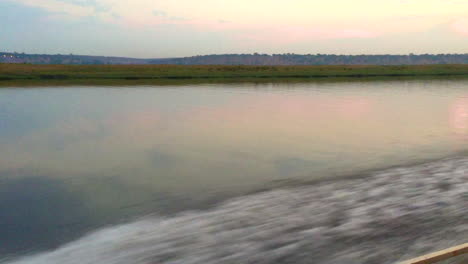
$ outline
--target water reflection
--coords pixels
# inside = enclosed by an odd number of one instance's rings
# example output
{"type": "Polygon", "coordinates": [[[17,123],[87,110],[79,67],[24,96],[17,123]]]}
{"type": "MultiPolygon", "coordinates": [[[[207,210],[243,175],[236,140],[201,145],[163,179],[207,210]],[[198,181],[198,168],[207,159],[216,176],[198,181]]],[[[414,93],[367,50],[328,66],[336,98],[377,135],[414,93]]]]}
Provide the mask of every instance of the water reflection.
{"type": "MultiPolygon", "coordinates": [[[[80,197],[70,192],[69,187],[63,181],[46,177],[32,173],[27,174],[23,174],[22,178],[2,179],[0,183],[0,256],[6,254],[26,252],[33,250],[38,250],[56,247],[64,242],[81,235],[88,224],[93,222],[93,215],[83,203],[80,197]]],[[[2,176],[6,176],[7,172],[1,172],[2,176]]]]}
{"type": "Polygon", "coordinates": [[[431,86],[439,86],[440,92],[419,87],[420,82],[404,83],[402,90],[398,83],[338,84],[325,89],[319,85],[294,85],[287,90],[250,90],[234,88],[207,87],[168,89],[133,88],[130,95],[126,89],[111,89],[105,93],[107,99],[97,100],[107,88],[86,89],[42,90],[44,94],[36,94],[41,99],[48,95],[61,100],[49,110],[43,106],[38,113],[32,108],[13,119],[19,107],[30,103],[28,91],[22,90],[14,97],[16,106],[6,114],[8,118],[2,120],[6,130],[22,130],[20,139],[3,135],[0,140],[1,148],[10,154],[0,160],[0,169],[37,168],[67,177],[94,177],[98,175],[128,178],[129,184],[148,185],[161,190],[190,191],[199,188],[231,188],[232,184],[249,186],[273,179],[297,177],[322,177],[343,172],[400,162],[408,159],[442,155],[460,148],[460,139],[451,139],[452,130],[459,134],[466,134],[467,118],[466,99],[458,99],[466,82],[457,82],[454,88],[435,82],[431,86]],[[29,120],[50,120],[43,126],[21,127],[29,120]],[[83,100],[70,107],[62,103],[76,94],[83,100]],[[445,125],[447,121],[446,109],[450,111],[449,126],[445,125]],[[129,170],[133,176],[129,178],[125,175],[129,170]]]}
{"type": "MultiPolygon", "coordinates": [[[[52,89],[1,89],[0,94],[0,171],[18,172],[29,169],[40,172],[40,176],[31,178],[27,173],[0,173],[0,177],[7,177],[9,181],[2,181],[0,188],[6,198],[16,194],[21,199],[23,190],[35,185],[44,186],[34,190],[39,199],[54,199],[57,203],[53,215],[41,222],[50,227],[69,225],[57,214],[67,214],[91,227],[122,220],[127,217],[151,213],[167,214],[191,208],[201,208],[231,196],[255,190],[274,181],[295,180],[311,180],[353,173],[361,170],[443,156],[465,149],[468,126],[467,81],[444,81],[422,82],[399,82],[340,83],[336,84],[216,85],[189,87],[74,88],[52,89]]],[[[19,203],[24,213],[16,216],[27,222],[34,218],[26,217],[30,205],[19,203]]],[[[29,237],[18,237],[15,241],[29,240],[38,244],[54,245],[29,237]]],[[[47,212],[42,206],[37,206],[36,213],[47,212]]],[[[13,251],[21,247],[12,245],[7,251],[13,251]]],[[[33,247],[30,243],[22,248],[33,247]]]]}
{"type": "Polygon", "coordinates": [[[464,139],[467,139],[468,135],[468,94],[467,96],[461,97],[455,100],[452,106],[451,105],[450,116],[450,123],[453,128],[455,133],[459,136],[464,139]]]}

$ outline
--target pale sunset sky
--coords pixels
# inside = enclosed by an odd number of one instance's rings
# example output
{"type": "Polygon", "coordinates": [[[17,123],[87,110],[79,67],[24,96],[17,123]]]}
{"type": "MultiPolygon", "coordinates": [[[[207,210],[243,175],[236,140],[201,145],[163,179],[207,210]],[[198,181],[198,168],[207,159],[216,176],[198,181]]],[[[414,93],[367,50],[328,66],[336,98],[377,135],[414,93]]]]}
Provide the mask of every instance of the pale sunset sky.
{"type": "Polygon", "coordinates": [[[106,55],[150,58],[235,53],[287,53],[314,54],[318,53],[353,54],[464,53],[468,53],[468,0],[271,0],[0,0],[0,51],[12,51],[29,53],[106,55]]]}

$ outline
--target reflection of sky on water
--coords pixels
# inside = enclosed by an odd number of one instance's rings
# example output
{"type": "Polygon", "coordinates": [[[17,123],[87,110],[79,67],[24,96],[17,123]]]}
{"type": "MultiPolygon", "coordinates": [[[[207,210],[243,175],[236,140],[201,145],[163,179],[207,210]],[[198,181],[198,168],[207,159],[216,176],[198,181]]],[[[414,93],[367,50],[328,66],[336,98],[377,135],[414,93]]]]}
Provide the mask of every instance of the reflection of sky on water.
{"type": "MultiPolygon", "coordinates": [[[[165,213],[200,206],[216,199],[248,191],[277,180],[300,179],[308,180],[349,173],[360,170],[446,155],[465,148],[468,124],[466,91],[467,81],[445,81],[415,82],[371,82],[367,83],[244,85],[215,85],[191,87],[72,88],[34,89],[0,89],[0,178],[4,187],[18,182],[27,187],[30,174],[23,171],[34,171],[43,186],[59,186],[58,191],[65,190],[54,199],[65,201],[78,200],[85,208],[79,218],[90,225],[102,224],[129,216],[154,212],[165,213]]],[[[64,206],[57,204],[55,210],[65,212],[64,206]]],[[[43,191],[47,198],[49,190],[38,188],[37,193],[43,191]]],[[[46,220],[51,225],[57,225],[56,221],[46,220]]]]}
{"type": "MultiPolygon", "coordinates": [[[[5,90],[0,103],[3,113],[0,146],[10,154],[0,161],[0,168],[7,169],[34,168],[69,177],[88,175],[117,175],[125,177],[121,172],[132,171],[131,184],[154,185],[158,188],[194,188],[190,184],[184,187],[179,184],[181,180],[195,184],[202,182],[213,187],[224,187],[247,179],[246,185],[271,179],[307,176],[307,170],[312,174],[338,173],[352,165],[359,169],[386,164],[391,161],[381,158],[403,155],[397,162],[420,155],[421,149],[443,154],[457,148],[458,140],[450,137],[453,132],[463,133],[466,116],[465,101],[458,99],[462,90],[436,82],[429,85],[442,86],[440,96],[432,89],[420,88],[418,81],[404,84],[402,89],[393,83],[341,84],[328,85],[327,89],[315,84],[308,90],[305,84],[288,85],[288,91],[277,87],[249,89],[223,88],[215,86],[192,88],[106,88],[5,90]],[[446,125],[448,108],[450,112],[450,126],[446,125]],[[298,160],[295,166],[285,165],[298,160]]],[[[457,87],[463,87],[464,82],[459,82],[457,87]]]]}
{"type": "Polygon", "coordinates": [[[0,181],[0,217],[1,221],[0,228],[0,255],[12,252],[45,249],[57,246],[71,238],[76,237],[81,234],[82,225],[93,221],[93,215],[87,212],[87,207],[82,203],[82,199],[68,190],[69,187],[63,181],[29,173],[20,178],[0,181]]]}
{"type": "Polygon", "coordinates": [[[455,133],[462,138],[468,139],[468,95],[465,96],[457,99],[456,99],[451,107],[450,114],[450,124],[454,130],[455,133]]]}

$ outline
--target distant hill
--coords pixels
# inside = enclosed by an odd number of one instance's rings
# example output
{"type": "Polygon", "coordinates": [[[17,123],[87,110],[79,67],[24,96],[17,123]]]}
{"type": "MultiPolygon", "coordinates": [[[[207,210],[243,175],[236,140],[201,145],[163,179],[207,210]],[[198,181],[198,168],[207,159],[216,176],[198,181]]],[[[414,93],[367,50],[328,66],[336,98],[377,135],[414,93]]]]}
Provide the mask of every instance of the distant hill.
{"type": "Polygon", "coordinates": [[[281,54],[268,55],[266,54],[229,54],[227,55],[212,55],[167,59],[160,59],[148,60],[150,64],[166,64],[189,65],[364,65],[413,65],[436,64],[468,64],[468,54],[440,54],[434,55],[430,54],[416,55],[411,54],[409,55],[335,55],[315,54],[317,55],[281,54]]]}
{"type": "Polygon", "coordinates": [[[19,63],[42,64],[117,64],[164,64],[187,65],[364,65],[414,65],[437,64],[468,64],[468,54],[425,54],[417,55],[413,54],[405,55],[347,55],[311,54],[304,55],[296,54],[275,54],[271,55],[254,53],[255,54],[237,54],[209,55],[177,58],[157,59],[142,59],[118,57],[91,56],[75,55],[58,55],[35,54],[13,53],[4,53],[0,52],[0,63],[19,63]]]}
{"type": "Polygon", "coordinates": [[[91,56],[75,55],[72,54],[68,55],[63,55],[59,54],[55,55],[39,54],[11,53],[0,52],[0,63],[18,63],[41,64],[67,64],[86,65],[109,64],[148,64],[148,60],[131,58],[117,57],[91,56]]]}

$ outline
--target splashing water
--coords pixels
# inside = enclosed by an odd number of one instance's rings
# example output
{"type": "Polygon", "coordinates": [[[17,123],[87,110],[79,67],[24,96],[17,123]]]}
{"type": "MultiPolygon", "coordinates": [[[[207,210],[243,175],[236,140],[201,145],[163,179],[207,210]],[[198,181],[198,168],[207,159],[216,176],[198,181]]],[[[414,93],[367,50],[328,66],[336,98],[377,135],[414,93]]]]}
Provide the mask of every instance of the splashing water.
{"type": "Polygon", "coordinates": [[[151,216],[135,222],[101,230],[66,245],[54,251],[24,258],[10,263],[19,264],[89,264],[93,263],[112,264],[157,264],[161,263],[180,264],[202,263],[206,264],[223,263],[347,263],[390,263],[466,242],[468,235],[468,157],[458,157],[407,167],[393,168],[377,172],[365,178],[325,182],[299,187],[278,189],[232,199],[211,210],[185,212],[170,218],[151,216]]]}

